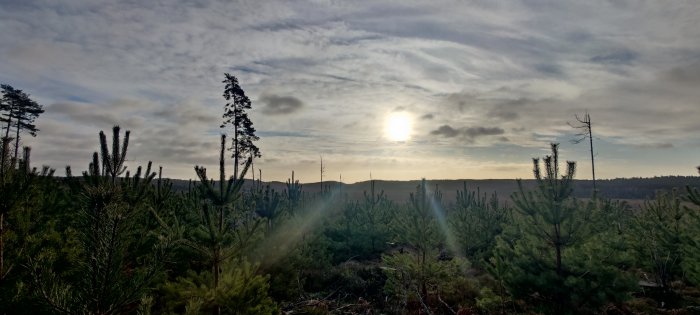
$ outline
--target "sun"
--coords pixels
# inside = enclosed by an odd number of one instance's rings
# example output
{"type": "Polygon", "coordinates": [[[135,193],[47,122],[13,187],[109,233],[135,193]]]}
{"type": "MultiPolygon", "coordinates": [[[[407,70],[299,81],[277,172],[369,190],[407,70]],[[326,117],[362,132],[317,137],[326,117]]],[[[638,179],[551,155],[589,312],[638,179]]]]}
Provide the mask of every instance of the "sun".
{"type": "Polygon", "coordinates": [[[412,126],[412,117],[408,113],[402,112],[394,112],[389,115],[386,122],[385,129],[385,135],[389,140],[401,142],[409,140],[411,136],[412,126]]]}

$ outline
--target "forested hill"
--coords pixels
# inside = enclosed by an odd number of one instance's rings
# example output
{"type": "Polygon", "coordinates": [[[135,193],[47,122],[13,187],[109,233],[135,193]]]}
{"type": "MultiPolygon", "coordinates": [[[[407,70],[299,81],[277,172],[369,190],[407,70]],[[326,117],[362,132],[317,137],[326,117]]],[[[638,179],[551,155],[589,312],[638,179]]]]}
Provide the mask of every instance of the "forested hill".
{"type": "MultiPolygon", "coordinates": [[[[596,184],[601,194],[606,197],[614,199],[644,199],[653,198],[656,191],[678,189],[684,190],[685,186],[700,187],[700,176],[665,176],[664,177],[642,178],[626,178],[597,180],[596,184]]],[[[456,191],[462,189],[465,183],[470,190],[478,189],[483,193],[490,194],[495,191],[502,197],[508,197],[517,190],[517,182],[513,179],[488,179],[480,180],[467,179],[463,180],[428,180],[432,189],[438,188],[443,194],[443,200],[449,202],[454,200],[456,191]]],[[[408,199],[410,193],[414,192],[420,181],[416,180],[410,181],[398,181],[376,180],[377,189],[384,190],[388,197],[395,201],[403,201],[408,199]]],[[[358,199],[362,197],[363,191],[369,190],[370,186],[369,181],[347,184],[330,181],[322,184],[327,189],[341,189],[341,194],[347,194],[350,199],[358,199]]],[[[575,195],[580,198],[589,197],[592,190],[592,180],[575,180],[575,195]]],[[[320,191],[321,184],[317,182],[303,184],[303,191],[307,193],[315,193],[320,191]]],[[[172,180],[176,190],[186,190],[188,186],[188,181],[182,180],[172,180]]],[[[282,192],[287,188],[284,182],[274,181],[269,183],[274,190],[282,192]]],[[[527,188],[534,187],[535,181],[531,179],[523,179],[522,183],[527,188]]],[[[252,181],[245,185],[251,185],[252,181]]]]}

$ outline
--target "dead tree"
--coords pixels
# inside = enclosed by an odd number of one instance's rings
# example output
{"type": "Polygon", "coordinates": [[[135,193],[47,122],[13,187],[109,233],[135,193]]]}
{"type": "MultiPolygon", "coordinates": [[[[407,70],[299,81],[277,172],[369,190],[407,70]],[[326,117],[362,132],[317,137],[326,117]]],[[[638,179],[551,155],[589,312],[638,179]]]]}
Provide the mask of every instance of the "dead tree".
{"type": "Polygon", "coordinates": [[[591,161],[592,177],[592,182],[594,195],[597,191],[596,184],[595,170],[594,155],[593,142],[592,127],[591,118],[587,110],[582,118],[575,114],[576,124],[568,123],[571,127],[576,129],[580,132],[576,134],[575,139],[571,140],[571,143],[575,144],[579,144],[587,139],[589,140],[591,161]]]}

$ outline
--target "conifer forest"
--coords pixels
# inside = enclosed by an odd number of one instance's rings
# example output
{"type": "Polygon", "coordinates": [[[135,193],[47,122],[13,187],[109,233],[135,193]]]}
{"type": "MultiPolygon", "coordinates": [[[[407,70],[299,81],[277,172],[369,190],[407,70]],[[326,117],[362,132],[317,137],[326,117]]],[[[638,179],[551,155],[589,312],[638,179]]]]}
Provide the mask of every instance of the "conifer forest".
{"type": "MultiPolygon", "coordinates": [[[[246,114],[254,108],[234,75],[226,74],[223,82],[225,103],[221,130],[217,169],[193,165],[193,180],[178,189],[164,175],[165,169],[150,162],[128,168],[130,142],[139,137],[139,130],[97,130],[90,164],[65,168],[65,176],[56,176],[54,167],[32,164],[31,154],[43,148],[20,147],[22,137],[42,135],[35,124],[45,110],[26,93],[9,85],[2,85],[2,163],[0,169],[0,314],[696,314],[700,313],[700,191],[689,183],[675,182],[677,188],[662,190],[634,205],[605,195],[605,188],[582,190],[576,185],[577,163],[559,154],[559,144],[552,143],[546,156],[532,159],[532,178],[515,181],[518,190],[507,196],[464,184],[447,199],[440,187],[424,179],[403,196],[388,196],[380,181],[367,181],[360,196],[350,196],[339,182],[320,183],[320,189],[307,190],[292,171],[282,190],[259,179],[252,179],[254,161],[262,155],[253,122],[246,114]]],[[[592,137],[589,114],[577,120],[584,125],[582,136],[592,137]]]]}

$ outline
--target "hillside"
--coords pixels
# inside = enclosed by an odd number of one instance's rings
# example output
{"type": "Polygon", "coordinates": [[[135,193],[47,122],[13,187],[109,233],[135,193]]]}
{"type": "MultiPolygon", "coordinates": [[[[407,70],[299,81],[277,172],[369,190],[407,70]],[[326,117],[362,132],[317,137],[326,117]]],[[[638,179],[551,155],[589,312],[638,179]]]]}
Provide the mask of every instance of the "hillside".
{"type": "MultiPolygon", "coordinates": [[[[664,177],[642,178],[625,178],[598,180],[597,185],[601,195],[614,199],[631,199],[636,200],[652,198],[656,191],[678,189],[684,190],[686,185],[693,187],[700,187],[700,176],[665,176],[664,177]]],[[[430,187],[434,189],[436,186],[443,194],[443,199],[448,202],[454,200],[456,191],[462,189],[465,182],[469,189],[478,189],[484,193],[496,192],[500,197],[508,197],[517,190],[517,181],[513,179],[485,179],[481,180],[469,179],[462,179],[458,180],[429,180],[430,187]]],[[[384,191],[389,199],[400,202],[408,199],[410,193],[414,192],[420,180],[403,181],[376,180],[376,187],[384,191]]],[[[336,181],[323,182],[325,188],[340,188],[342,194],[346,194],[349,199],[359,199],[370,186],[369,180],[350,184],[340,183],[336,181]]],[[[575,185],[574,193],[576,197],[585,198],[589,196],[592,189],[592,180],[575,180],[575,185]]],[[[304,193],[316,193],[320,191],[320,182],[302,184],[304,193]]],[[[283,192],[286,188],[286,183],[275,181],[263,183],[268,184],[276,191],[283,192]]],[[[173,179],[175,190],[186,190],[188,186],[188,181],[173,179]]],[[[523,179],[522,182],[525,187],[533,187],[535,181],[531,179],[523,179]]],[[[247,182],[245,186],[250,187],[253,182],[247,182]]]]}

